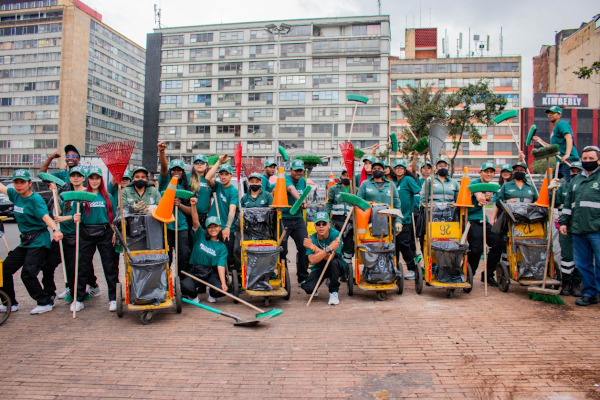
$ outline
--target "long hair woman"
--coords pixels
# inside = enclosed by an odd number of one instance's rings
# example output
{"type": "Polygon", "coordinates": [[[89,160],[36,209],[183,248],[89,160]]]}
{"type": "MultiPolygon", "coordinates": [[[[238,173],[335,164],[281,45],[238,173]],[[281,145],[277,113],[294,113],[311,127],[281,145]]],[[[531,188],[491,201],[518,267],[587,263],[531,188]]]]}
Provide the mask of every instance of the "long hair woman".
{"type": "Polygon", "coordinates": [[[208,169],[208,158],[203,154],[197,154],[194,158],[192,170],[189,179],[190,190],[194,193],[194,197],[198,199],[196,206],[200,223],[203,228],[205,227],[205,221],[210,207],[211,193],[211,189],[205,178],[206,173],[208,169]]]}

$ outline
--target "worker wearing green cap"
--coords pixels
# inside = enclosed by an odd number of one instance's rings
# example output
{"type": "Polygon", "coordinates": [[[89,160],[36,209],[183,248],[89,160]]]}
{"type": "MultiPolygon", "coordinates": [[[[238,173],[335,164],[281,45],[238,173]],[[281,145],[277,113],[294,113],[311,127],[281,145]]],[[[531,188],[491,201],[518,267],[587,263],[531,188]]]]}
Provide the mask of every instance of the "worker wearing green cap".
{"type": "Polygon", "coordinates": [[[268,207],[272,204],[273,200],[272,194],[262,189],[261,174],[256,172],[250,174],[249,179],[249,192],[244,195],[241,200],[241,208],[247,208],[268,207]]]}
{"type": "Polygon", "coordinates": [[[267,159],[264,164],[264,168],[263,169],[264,173],[261,177],[262,190],[270,193],[275,189],[275,185],[270,184],[270,179],[276,172],[277,165],[274,159],[267,159]]]}
{"type": "MultiPolygon", "coordinates": [[[[454,203],[457,199],[459,188],[458,182],[449,176],[449,163],[448,159],[444,157],[440,157],[436,163],[436,172],[434,176],[432,198],[433,202],[442,203],[454,203]]],[[[431,181],[429,177],[423,184],[421,192],[421,204],[424,205],[430,201],[428,193],[431,193],[431,181]]]]}
{"type": "MultiPolygon", "coordinates": [[[[561,108],[557,106],[552,106],[546,110],[547,117],[553,127],[551,137],[550,137],[552,145],[557,145],[559,149],[559,154],[556,161],[560,161],[559,173],[567,182],[571,179],[568,162],[570,165],[572,162],[581,160],[575,146],[573,132],[571,127],[567,121],[561,120],[562,114],[561,108]]],[[[545,147],[550,145],[537,136],[533,136],[533,140],[545,147]]]]}
{"type": "Polygon", "coordinates": [[[356,188],[359,188],[362,183],[367,180],[371,178],[372,168],[373,163],[377,161],[376,157],[367,155],[362,158],[363,166],[361,172],[355,175],[355,182],[356,188]]]}
{"type": "MultiPolygon", "coordinates": [[[[210,208],[212,190],[205,177],[209,169],[207,156],[203,154],[197,154],[194,158],[191,172],[187,174],[190,190],[198,200],[196,206],[201,226],[204,228],[206,219],[210,208]]],[[[188,224],[191,228],[191,218],[188,218],[188,224]]]]}
{"type": "MultiPolygon", "coordinates": [[[[343,170],[340,178],[340,182],[329,188],[327,199],[324,209],[327,214],[331,214],[331,222],[334,228],[341,230],[346,218],[352,211],[353,205],[340,199],[341,193],[350,193],[350,179],[347,170],[343,170]]],[[[354,255],[353,224],[350,222],[345,228],[343,237],[342,258],[344,269],[344,274],[341,280],[346,281],[347,268],[352,265],[352,259],[354,255]]]]}
{"type": "MultiPolygon", "coordinates": [[[[64,148],[65,156],[66,169],[54,172],[52,174],[60,179],[65,182],[69,182],[69,170],[74,167],[79,165],[80,161],[80,152],[75,146],[71,144],[67,144],[64,148]]],[[[39,170],[39,172],[47,172],[48,169],[53,160],[57,159],[61,157],[61,153],[57,149],[57,151],[50,155],[42,165],[39,170]]]]}

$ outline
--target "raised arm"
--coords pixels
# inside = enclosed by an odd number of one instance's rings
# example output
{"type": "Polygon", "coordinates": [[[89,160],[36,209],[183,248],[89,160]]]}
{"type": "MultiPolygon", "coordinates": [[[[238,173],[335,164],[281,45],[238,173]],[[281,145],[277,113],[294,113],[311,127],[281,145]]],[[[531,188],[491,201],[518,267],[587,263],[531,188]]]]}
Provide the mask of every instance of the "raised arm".
{"type": "Polygon", "coordinates": [[[209,187],[213,188],[214,186],[214,178],[218,169],[222,164],[227,162],[229,159],[227,154],[223,154],[225,155],[220,156],[216,163],[207,171],[205,175],[205,179],[209,187]]]}
{"type": "Polygon", "coordinates": [[[39,172],[47,172],[49,166],[53,160],[61,157],[61,153],[58,151],[55,152],[49,156],[41,166],[39,170],[39,172]]]}
{"type": "Polygon", "coordinates": [[[166,146],[166,142],[162,141],[157,144],[157,147],[159,152],[160,174],[161,177],[167,177],[168,171],[168,165],[166,156],[165,152],[166,146]]]}
{"type": "Polygon", "coordinates": [[[193,224],[192,227],[193,230],[196,231],[200,225],[199,218],[196,206],[198,200],[194,197],[193,197],[191,198],[190,199],[190,205],[192,221],[193,224]]]}

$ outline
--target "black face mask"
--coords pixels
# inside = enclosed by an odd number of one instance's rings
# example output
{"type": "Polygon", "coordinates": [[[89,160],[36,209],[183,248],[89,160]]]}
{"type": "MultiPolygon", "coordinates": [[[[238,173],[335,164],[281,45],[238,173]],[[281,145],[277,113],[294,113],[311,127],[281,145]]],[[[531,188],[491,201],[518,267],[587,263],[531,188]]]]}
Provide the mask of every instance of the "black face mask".
{"type": "Polygon", "coordinates": [[[437,172],[438,176],[444,177],[448,176],[448,169],[444,168],[439,168],[437,172]]]}
{"type": "Polygon", "coordinates": [[[254,185],[249,185],[250,190],[254,192],[259,191],[261,189],[262,185],[260,184],[252,184],[254,185]]]}
{"type": "Polygon", "coordinates": [[[582,164],[582,166],[586,171],[591,172],[595,170],[599,166],[598,161],[583,161],[582,164]]]}
{"type": "Polygon", "coordinates": [[[340,183],[341,181],[341,184],[345,186],[349,186],[350,184],[350,179],[348,178],[341,178],[340,183]]]}
{"type": "Polygon", "coordinates": [[[378,170],[373,170],[372,173],[373,178],[377,178],[377,179],[385,177],[384,176],[384,171],[378,170]]]}
{"type": "Polygon", "coordinates": [[[524,181],[526,176],[525,172],[514,172],[513,176],[515,180],[517,180],[524,181]]]}
{"type": "Polygon", "coordinates": [[[142,180],[135,180],[134,182],[134,186],[139,189],[140,189],[146,186],[146,181],[142,180]]]}

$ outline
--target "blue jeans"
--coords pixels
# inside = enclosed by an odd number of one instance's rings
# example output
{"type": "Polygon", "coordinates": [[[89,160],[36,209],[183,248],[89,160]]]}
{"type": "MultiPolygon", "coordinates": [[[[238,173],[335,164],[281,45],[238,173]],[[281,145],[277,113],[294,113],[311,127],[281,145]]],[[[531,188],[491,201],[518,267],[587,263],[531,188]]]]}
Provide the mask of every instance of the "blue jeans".
{"type": "Polygon", "coordinates": [[[596,297],[600,291],[600,258],[600,232],[596,232],[585,234],[573,234],[573,245],[574,259],[576,266],[582,277],[583,289],[582,296],[596,297]]]}

